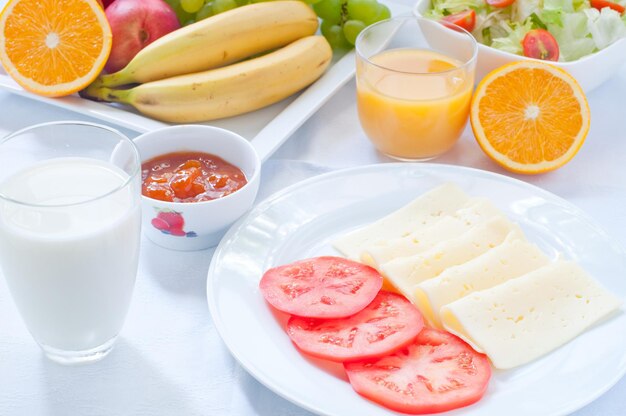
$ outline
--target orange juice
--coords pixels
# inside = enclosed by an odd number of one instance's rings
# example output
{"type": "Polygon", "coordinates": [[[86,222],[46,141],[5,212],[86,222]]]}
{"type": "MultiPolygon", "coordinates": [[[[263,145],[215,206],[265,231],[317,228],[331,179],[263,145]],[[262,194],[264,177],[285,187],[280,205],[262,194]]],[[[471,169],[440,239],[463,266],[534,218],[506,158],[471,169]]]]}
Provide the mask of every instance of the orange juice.
{"type": "Polygon", "coordinates": [[[473,70],[464,68],[461,62],[437,52],[418,49],[391,49],[370,57],[368,62],[360,58],[357,63],[357,100],[359,116],[364,131],[379,150],[393,157],[404,159],[426,159],[442,154],[453,146],[465,127],[468,117],[474,77],[473,70]]]}

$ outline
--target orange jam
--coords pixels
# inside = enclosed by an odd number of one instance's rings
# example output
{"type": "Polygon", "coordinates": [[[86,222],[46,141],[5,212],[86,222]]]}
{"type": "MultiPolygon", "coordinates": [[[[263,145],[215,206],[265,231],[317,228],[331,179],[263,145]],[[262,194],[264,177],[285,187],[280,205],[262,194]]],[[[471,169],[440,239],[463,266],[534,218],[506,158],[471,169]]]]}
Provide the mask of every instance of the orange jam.
{"type": "Polygon", "coordinates": [[[214,155],[200,152],[177,152],[167,154],[148,160],[142,164],[142,194],[153,199],[172,202],[198,202],[218,199],[230,194],[242,188],[247,182],[245,175],[239,168],[214,155]]]}

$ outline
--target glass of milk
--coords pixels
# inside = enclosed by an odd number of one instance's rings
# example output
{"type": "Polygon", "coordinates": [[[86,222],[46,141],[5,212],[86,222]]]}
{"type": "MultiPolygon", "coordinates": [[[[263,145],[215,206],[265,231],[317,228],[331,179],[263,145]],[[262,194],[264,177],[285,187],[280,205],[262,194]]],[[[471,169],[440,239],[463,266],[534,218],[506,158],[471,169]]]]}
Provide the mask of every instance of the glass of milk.
{"type": "Polygon", "coordinates": [[[129,306],[137,272],[140,235],[140,220],[141,164],[138,152],[132,141],[117,131],[104,126],[82,122],[58,122],[37,125],[17,132],[0,140],[0,266],[16,305],[29,331],[51,360],[68,364],[95,361],[104,357],[110,350],[123,325],[129,306]]]}

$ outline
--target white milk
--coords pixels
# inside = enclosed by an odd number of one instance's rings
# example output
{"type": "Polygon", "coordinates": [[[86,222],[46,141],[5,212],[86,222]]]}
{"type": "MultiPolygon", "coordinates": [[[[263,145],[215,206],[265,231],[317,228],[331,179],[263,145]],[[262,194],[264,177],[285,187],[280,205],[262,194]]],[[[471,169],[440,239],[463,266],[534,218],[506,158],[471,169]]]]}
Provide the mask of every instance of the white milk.
{"type": "Polygon", "coordinates": [[[44,208],[12,203],[0,199],[0,264],[16,304],[30,332],[40,344],[62,350],[81,351],[97,347],[114,338],[122,327],[129,305],[137,272],[140,229],[139,190],[137,183],[90,202],[84,202],[117,189],[128,180],[128,175],[113,165],[86,158],[58,158],[36,165],[25,171],[11,177],[0,185],[0,194],[15,200],[48,206],[44,208]]]}

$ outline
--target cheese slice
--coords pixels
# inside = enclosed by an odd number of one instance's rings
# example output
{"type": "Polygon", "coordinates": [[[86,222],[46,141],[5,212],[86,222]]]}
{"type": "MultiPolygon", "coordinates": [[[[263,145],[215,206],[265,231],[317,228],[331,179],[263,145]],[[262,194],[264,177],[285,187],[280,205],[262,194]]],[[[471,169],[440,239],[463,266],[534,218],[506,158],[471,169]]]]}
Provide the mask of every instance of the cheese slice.
{"type": "Polygon", "coordinates": [[[413,256],[397,258],[381,265],[380,270],[389,283],[412,302],[415,303],[415,285],[437,276],[448,268],[464,263],[484,253],[490,249],[502,243],[506,238],[513,239],[525,239],[520,228],[504,217],[499,216],[487,222],[474,227],[460,236],[440,243],[428,250],[413,256]]]}
{"type": "Polygon", "coordinates": [[[502,212],[488,200],[483,198],[472,198],[462,207],[449,216],[442,219],[429,226],[414,230],[405,237],[378,242],[365,247],[360,260],[376,268],[396,258],[411,256],[429,249],[441,242],[459,236],[473,227],[495,217],[503,216],[502,212]]]}
{"type": "Polygon", "coordinates": [[[474,348],[487,354],[496,368],[507,369],[525,364],[561,346],[577,336],[593,324],[621,306],[622,301],[605,289],[573,261],[558,261],[489,289],[475,293],[441,308],[444,328],[469,342],[474,348]]]}
{"type": "Polygon", "coordinates": [[[515,238],[506,240],[501,244],[479,256],[463,264],[449,268],[438,276],[420,283],[414,287],[416,304],[431,324],[437,327],[442,328],[439,314],[442,307],[474,292],[490,288],[500,284],[510,279],[515,278],[548,264],[550,260],[533,244],[515,238]]]}
{"type": "Polygon", "coordinates": [[[358,261],[365,246],[370,245],[378,241],[400,237],[420,228],[436,222],[443,216],[454,212],[470,199],[458,186],[451,183],[446,183],[422,195],[400,209],[373,223],[341,237],[334,242],[334,247],[348,258],[358,261]]]}

